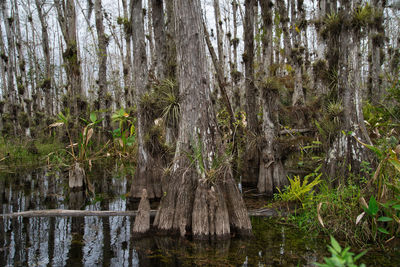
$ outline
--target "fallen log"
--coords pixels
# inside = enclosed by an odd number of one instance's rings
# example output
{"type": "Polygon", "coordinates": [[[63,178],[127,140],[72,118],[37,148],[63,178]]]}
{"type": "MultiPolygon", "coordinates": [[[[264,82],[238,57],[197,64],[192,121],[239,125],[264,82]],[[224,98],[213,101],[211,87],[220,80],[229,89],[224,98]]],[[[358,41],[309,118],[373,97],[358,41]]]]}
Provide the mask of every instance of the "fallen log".
{"type": "MultiPolygon", "coordinates": [[[[35,210],[19,212],[5,214],[1,214],[0,217],[4,218],[27,217],[74,217],[97,216],[101,217],[116,216],[131,216],[135,217],[138,213],[138,211],[102,211],[80,210],[75,210],[53,209],[48,210],[35,210]]],[[[286,216],[288,212],[279,212],[274,209],[265,208],[267,209],[252,210],[248,211],[250,217],[267,217],[286,216]]],[[[154,218],[156,214],[157,210],[150,210],[150,217],[154,218]]]]}
{"type": "MultiPolygon", "coordinates": [[[[52,209],[49,210],[38,210],[18,212],[6,214],[2,214],[1,217],[12,217],[10,218],[17,217],[73,217],[94,216],[98,216],[102,217],[107,216],[136,216],[138,211],[102,211],[80,210],[74,210],[52,209]]],[[[150,212],[151,216],[155,216],[157,210],[151,210],[150,212]]]]}

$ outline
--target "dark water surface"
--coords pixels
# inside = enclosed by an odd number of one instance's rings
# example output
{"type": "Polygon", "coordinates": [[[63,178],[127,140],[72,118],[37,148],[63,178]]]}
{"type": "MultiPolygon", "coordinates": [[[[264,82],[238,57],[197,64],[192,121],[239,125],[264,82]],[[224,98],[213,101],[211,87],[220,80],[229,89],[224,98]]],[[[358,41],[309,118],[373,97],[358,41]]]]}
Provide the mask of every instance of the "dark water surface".
{"type": "MultiPolygon", "coordinates": [[[[312,266],[315,261],[321,262],[324,256],[327,256],[326,243],[327,238],[313,238],[308,234],[291,227],[280,224],[274,219],[252,218],[254,238],[244,240],[236,238],[221,242],[193,242],[173,237],[151,237],[135,241],[130,233],[134,222],[134,217],[120,216],[118,217],[56,217],[0,219],[0,266],[312,266]]],[[[36,171],[25,175],[10,175],[0,177],[0,187],[1,213],[8,213],[28,210],[47,209],[128,210],[124,194],[129,190],[126,177],[119,177],[106,172],[94,173],[91,178],[97,192],[103,192],[88,201],[84,192],[69,192],[65,175],[55,172],[36,171]]],[[[369,252],[364,260],[368,266],[400,266],[400,252],[388,254],[369,252]]]]}

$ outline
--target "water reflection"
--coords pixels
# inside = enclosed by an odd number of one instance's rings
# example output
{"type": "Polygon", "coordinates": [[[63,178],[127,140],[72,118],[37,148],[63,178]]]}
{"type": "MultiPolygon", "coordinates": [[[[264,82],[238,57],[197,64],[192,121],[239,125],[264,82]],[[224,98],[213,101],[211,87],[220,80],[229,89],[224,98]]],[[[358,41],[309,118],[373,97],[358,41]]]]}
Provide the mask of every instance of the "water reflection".
{"type": "MultiPolygon", "coordinates": [[[[192,242],[172,237],[153,237],[137,240],[133,239],[131,231],[134,222],[132,217],[120,216],[118,217],[57,217],[0,219],[0,266],[187,266],[200,265],[223,266],[306,266],[321,260],[325,253],[325,245],[306,236],[295,229],[280,225],[275,221],[252,218],[255,238],[247,240],[234,239],[221,242],[192,242]]],[[[98,175],[99,179],[93,181],[97,192],[102,192],[101,196],[88,200],[84,191],[70,192],[62,173],[35,172],[30,174],[0,179],[0,187],[1,213],[7,213],[32,209],[67,208],[94,210],[127,210],[127,201],[120,197],[129,189],[126,179],[114,178],[112,176],[98,175]]],[[[388,262],[400,261],[399,257],[389,259],[388,262]]]]}

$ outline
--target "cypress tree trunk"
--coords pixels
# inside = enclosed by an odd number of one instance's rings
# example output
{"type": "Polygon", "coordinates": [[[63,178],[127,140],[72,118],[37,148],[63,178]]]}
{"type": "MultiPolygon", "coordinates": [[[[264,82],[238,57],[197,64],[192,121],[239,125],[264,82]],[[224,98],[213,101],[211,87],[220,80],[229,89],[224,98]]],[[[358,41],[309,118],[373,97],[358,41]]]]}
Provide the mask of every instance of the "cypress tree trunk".
{"type": "Polygon", "coordinates": [[[216,26],[217,42],[218,54],[219,70],[222,74],[222,77],[226,78],[225,77],[224,55],[223,38],[224,34],[222,26],[223,23],[221,17],[220,11],[219,0],[214,0],[213,3],[215,20],[216,26]]]}
{"type": "Polygon", "coordinates": [[[174,9],[176,13],[177,50],[178,58],[180,94],[184,97],[181,106],[181,117],[176,152],[173,166],[167,178],[167,188],[154,222],[155,227],[162,231],[178,232],[181,236],[192,235],[196,238],[207,239],[211,237],[222,238],[227,237],[234,229],[243,234],[249,234],[251,230],[251,225],[241,196],[234,182],[229,164],[223,160],[223,149],[220,135],[217,129],[211,101],[208,75],[200,4],[200,0],[174,0],[174,9]]]}
{"type": "MultiPolygon", "coordinates": [[[[97,52],[99,68],[98,73],[98,86],[99,84],[98,93],[99,109],[103,111],[107,110],[109,106],[107,99],[111,99],[108,95],[107,76],[107,53],[108,39],[104,31],[103,18],[102,4],[101,0],[95,0],[94,8],[95,10],[95,19],[97,35],[98,39],[97,52]]],[[[105,118],[103,121],[103,126],[106,131],[111,128],[110,124],[111,124],[110,111],[105,111],[105,118]]]]}
{"type": "Polygon", "coordinates": [[[133,198],[140,198],[143,189],[147,189],[148,198],[160,198],[162,195],[161,183],[162,169],[160,151],[151,151],[152,141],[146,136],[154,126],[154,118],[149,110],[148,104],[144,99],[145,95],[148,91],[148,71],[145,41],[144,26],[142,4],[142,0],[132,0],[131,5],[134,57],[134,61],[133,70],[135,74],[134,84],[136,91],[135,101],[137,106],[137,138],[138,146],[137,167],[131,188],[130,195],[133,198]]]}
{"type": "Polygon", "coordinates": [[[42,9],[44,4],[44,0],[35,0],[35,4],[38,12],[39,19],[41,24],[42,36],[42,47],[45,60],[45,73],[43,83],[43,89],[45,93],[45,100],[46,112],[50,115],[52,115],[54,110],[53,106],[52,91],[51,93],[52,87],[52,71],[50,57],[50,49],[47,22],[42,9]]]}
{"type": "MultiPolygon", "coordinates": [[[[254,83],[254,20],[255,16],[254,11],[254,7],[256,4],[256,0],[246,0],[245,3],[244,37],[244,46],[243,61],[245,65],[245,110],[247,117],[247,127],[249,131],[249,134],[255,137],[259,134],[259,128],[257,115],[258,111],[257,100],[257,90],[254,83]]],[[[257,147],[254,143],[252,144],[248,141],[245,154],[244,162],[243,182],[248,183],[252,183],[256,182],[259,170],[258,169],[259,155],[257,147]]]]}
{"type": "MultiPolygon", "coordinates": [[[[331,147],[327,154],[327,169],[329,177],[344,179],[349,171],[348,166],[351,165],[351,171],[357,173],[360,169],[362,161],[367,159],[367,154],[366,149],[359,144],[353,136],[363,141],[368,143],[369,139],[365,129],[363,115],[361,111],[361,96],[359,87],[355,85],[352,81],[357,78],[359,69],[358,62],[354,62],[357,58],[359,39],[348,27],[341,27],[339,38],[338,85],[338,92],[339,100],[343,106],[343,111],[341,119],[341,129],[336,133],[336,137],[331,145],[331,147]],[[342,134],[343,131],[348,134],[342,134]]],[[[351,2],[343,0],[339,3],[341,4],[340,17],[344,23],[349,22],[351,18],[351,2]]]]}
{"type": "MultiPolygon", "coordinates": [[[[287,180],[281,159],[279,146],[276,141],[277,137],[276,126],[277,122],[273,120],[277,118],[278,108],[277,104],[279,100],[279,96],[276,91],[268,86],[268,81],[262,85],[263,121],[262,126],[263,140],[261,148],[258,182],[257,186],[260,193],[265,193],[271,196],[276,187],[280,188],[287,184],[287,180]]],[[[268,0],[269,1],[260,0],[263,23],[264,35],[263,41],[264,67],[265,76],[266,81],[271,76],[268,70],[272,61],[273,44],[272,41],[272,31],[273,27],[272,20],[272,2],[268,0]]]]}
{"type": "Polygon", "coordinates": [[[6,74],[6,67],[8,62],[8,58],[6,54],[5,47],[3,39],[3,34],[2,25],[0,25],[0,73],[2,81],[1,88],[1,100],[5,100],[2,104],[2,113],[4,113],[4,104],[7,102],[8,98],[8,92],[6,74]]]}
{"type": "Polygon", "coordinates": [[[370,56],[369,67],[369,76],[368,96],[369,100],[373,103],[378,103],[381,98],[382,94],[382,90],[381,69],[382,62],[381,61],[383,51],[382,48],[384,46],[385,34],[385,29],[383,25],[383,5],[382,0],[373,0],[372,3],[373,12],[375,12],[374,22],[371,27],[368,40],[369,52],[370,56]]]}
{"type": "Polygon", "coordinates": [[[302,67],[303,65],[303,53],[304,47],[301,47],[301,26],[300,24],[302,19],[305,19],[304,14],[303,4],[303,0],[297,0],[297,10],[296,12],[295,1],[291,0],[291,8],[292,18],[291,16],[292,24],[292,31],[293,47],[291,52],[291,56],[290,60],[295,70],[295,77],[294,92],[292,98],[292,106],[300,105],[305,103],[305,99],[303,89],[302,67]]]}
{"type": "MultiPolygon", "coordinates": [[[[14,75],[16,71],[15,62],[16,62],[15,55],[15,46],[14,37],[12,33],[11,29],[13,25],[13,17],[9,16],[8,12],[7,1],[4,1],[1,5],[2,12],[6,35],[8,52],[7,57],[7,62],[6,66],[7,74],[7,91],[6,100],[9,100],[5,104],[5,110],[9,115],[9,119],[13,126],[8,130],[13,130],[14,135],[17,136],[17,97],[14,80],[14,75]]],[[[9,131],[8,134],[12,134],[9,131]]]]}
{"type": "Polygon", "coordinates": [[[167,65],[166,70],[166,77],[172,80],[176,80],[177,78],[177,56],[175,40],[175,13],[173,7],[173,0],[165,0],[166,6],[166,13],[167,17],[166,28],[166,41],[167,57],[166,61],[167,65]]]}
{"type": "Polygon", "coordinates": [[[68,84],[67,91],[68,98],[70,101],[68,106],[71,110],[71,114],[78,118],[80,112],[78,103],[81,98],[83,98],[83,91],[81,77],[81,69],[79,59],[78,41],[76,33],[77,29],[77,24],[75,6],[74,0],[62,0],[62,4],[59,0],[54,1],[57,10],[58,20],[66,46],[63,56],[68,84]]]}
{"type": "Polygon", "coordinates": [[[124,34],[126,46],[126,55],[123,59],[123,69],[124,85],[125,107],[129,107],[133,105],[132,79],[131,67],[132,63],[131,50],[132,25],[129,21],[128,9],[126,0],[122,0],[123,12],[124,16],[123,21],[124,34]]]}
{"type": "Polygon", "coordinates": [[[156,77],[160,80],[164,79],[166,75],[166,59],[167,55],[166,50],[166,37],[165,32],[164,13],[163,0],[151,0],[152,8],[152,17],[154,33],[155,53],[155,73],[156,77]]]}
{"type": "Polygon", "coordinates": [[[280,22],[283,34],[283,39],[285,55],[285,60],[289,60],[291,54],[291,50],[292,46],[290,40],[290,35],[288,27],[289,18],[288,16],[288,12],[284,0],[277,0],[276,2],[278,10],[280,17],[280,22]]]}

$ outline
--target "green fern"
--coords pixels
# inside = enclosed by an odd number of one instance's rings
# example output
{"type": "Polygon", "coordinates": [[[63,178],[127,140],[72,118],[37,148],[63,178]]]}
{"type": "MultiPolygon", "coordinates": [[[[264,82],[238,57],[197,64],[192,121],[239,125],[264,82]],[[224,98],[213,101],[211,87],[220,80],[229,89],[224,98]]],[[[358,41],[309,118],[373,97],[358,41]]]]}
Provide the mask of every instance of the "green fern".
{"type": "Polygon", "coordinates": [[[302,183],[300,176],[294,176],[293,179],[288,178],[290,185],[286,187],[284,191],[282,192],[277,188],[279,192],[277,197],[286,202],[290,201],[295,202],[297,201],[303,204],[306,200],[311,200],[313,196],[313,188],[321,182],[320,178],[322,174],[319,174],[314,180],[309,182],[309,178],[312,176],[305,176],[302,183]]]}

